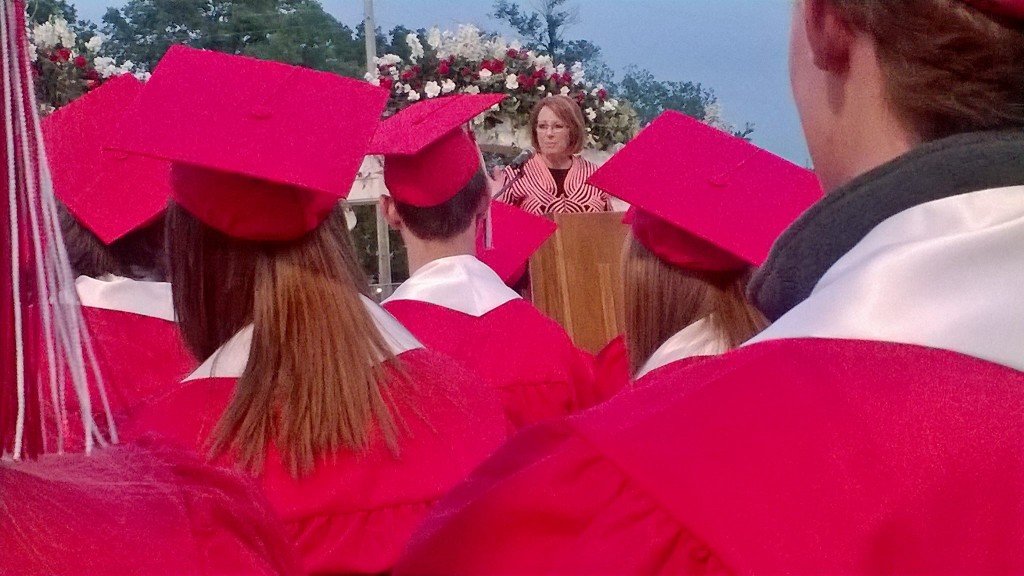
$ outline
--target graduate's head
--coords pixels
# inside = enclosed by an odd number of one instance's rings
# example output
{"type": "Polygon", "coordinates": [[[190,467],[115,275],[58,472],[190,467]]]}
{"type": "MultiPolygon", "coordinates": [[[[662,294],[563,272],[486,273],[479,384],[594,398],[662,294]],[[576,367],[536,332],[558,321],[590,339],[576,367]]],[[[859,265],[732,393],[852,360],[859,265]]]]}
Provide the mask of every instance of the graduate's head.
{"type": "Polygon", "coordinates": [[[827,190],[921,143],[961,133],[1024,126],[1024,2],[1011,0],[797,0],[792,22],[789,75],[813,162],[827,190]]]}
{"type": "Polygon", "coordinates": [[[467,233],[486,214],[490,199],[490,181],[484,174],[481,154],[467,123],[501,101],[504,95],[496,94],[459,95],[433,99],[410,106],[383,123],[374,138],[371,149],[384,155],[384,181],[390,195],[383,199],[385,214],[390,224],[415,240],[442,242],[467,233]]]}
{"type": "Polygon", "coordinates": [[[97,278],[108,274],[138,280],[165,281],[167,277],[164,234],[164,219],[162,215],[155,220],[133,230],[109,244],[102,241],[97,235],[75,218],[63,204],[58,204],[58,217],[72,272],[77,276],[86,276],[97,278]]]}
{"type": "Polygon", "coordinates": [[[431,241],[444,241],[465,233],[476,225],[486,213],[490,202],[490,187],[489,182],[482,169],[478,169],[455,195],[440,204],[429,206],[420,206],[400,201],[390,195],[382,197],[385,217],[392,227],[409,234],[420,240],[431,241]]]}
{"type": "Polygon", "coordinates": [[[705,318],[717,333],[724,348],[733,347],[757,333],[765,324],[764,318],[746,299],[743,292],[753,269],[762,264],[777,236],[822,194],[814,174],[743,140],[678,113],[668,112],[660,116],[591,176],[587,182],[633,205],[627,217],[632,235],[624,254],[623,271],[627,344],[635,370],[671,335],[698,319],[705,318]]]}
{"type": "Polygon", "coordinates": [[[43,119],[41,126],[46,147],[52,161],[50,166],[55,195],[59,201],[58,214],[71,265],[75,274],[97,277],[107,274],[146,280],[162,280],[166,276],[163,249],[163,212],[170,194],[170,162],[104,150],[135,103],[144,86],[134,76],[124,75],[115,78],[43,119]]]}
{"type": "Polygon", "coordinates": [[[624,333],[630,356],[630,372],[635,375],[656,350],[674,334],[700,319],[708,319],[710,329],[715,331],[724,349],[735,348],[767,327],[767,321],[749,302],[745,296],[746,286],[754,269],[749,265],[721,271],[705,271],[689,269],[674,265],[657,256],[634,236],[630,234],[623,254],[622,269],[624,304],[624,333]]]}
{"type": "Polygon", "coordinates": [[[226,410],[211,436],[212,455],[230,452],[249,470],[260,470],[268,444],[274,443],[294,476],[310,471],[317,458],[341,450],[359,451],[368,447],[374,429],[397,451],[397,430],[390,411],[387,372],[381,364],[395,359],[363,301],[368,290],[367,279],[358,263],[339,204],[348,195],[387,98],[386,91],[330,73],[175,46],[163,58],[139,101],[140,134],[124,145],[127,150],[171,160],[172,203],[168,209],[166,235],[175,310],[185,342],[197,358],[204,359],[250,323],[254,332],[248,361],[226,410]]]}

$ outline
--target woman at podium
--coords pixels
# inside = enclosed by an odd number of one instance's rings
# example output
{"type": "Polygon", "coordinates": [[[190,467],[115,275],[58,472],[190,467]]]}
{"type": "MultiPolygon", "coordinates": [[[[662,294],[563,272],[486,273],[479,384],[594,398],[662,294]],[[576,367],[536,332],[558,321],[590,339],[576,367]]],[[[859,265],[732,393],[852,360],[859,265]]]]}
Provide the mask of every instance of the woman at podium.
{"type": "Polygon", "coordinates": [[[530,114],[531,141],[536,154],[523,164],[507,166],[503,173],[505,190],[497,199],[534,214],[599,212],[611,210],[609,198],[603,191],[587,184],[587,179],[597,170],[597,166],[579,156],[586,138],[585,120],[579,105],[568,96],[557,95],[544,98],[534,106],[530,114]]]}

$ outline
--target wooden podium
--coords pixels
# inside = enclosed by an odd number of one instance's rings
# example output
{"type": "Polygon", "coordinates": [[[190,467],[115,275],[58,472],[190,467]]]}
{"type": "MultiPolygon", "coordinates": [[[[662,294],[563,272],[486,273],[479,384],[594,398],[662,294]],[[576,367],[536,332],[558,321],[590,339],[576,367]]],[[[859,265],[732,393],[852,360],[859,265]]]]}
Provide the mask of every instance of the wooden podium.
{"type": "Polygon", "coordinates": [[[533,303],[544,313],[562,325],[579,348],[595,353],[623,330],[623,300],[620,264],[628,227],[622,223],[623,213],[619,212],[576,214],[554,214],[550,217],[559,225],[558,230],[530,260],[530,274],[533,303]]]}

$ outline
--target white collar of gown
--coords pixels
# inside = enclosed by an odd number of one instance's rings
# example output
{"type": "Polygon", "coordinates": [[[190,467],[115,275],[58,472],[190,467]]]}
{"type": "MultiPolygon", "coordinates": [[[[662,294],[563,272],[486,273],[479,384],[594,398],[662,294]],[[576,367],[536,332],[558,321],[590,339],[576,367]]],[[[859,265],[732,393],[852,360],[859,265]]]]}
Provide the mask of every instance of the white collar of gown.
{"type": "MultiPolygon", "coordinates": [[[[184,381],[211,378],[237,378],[241,376],[247,364],[250,352],[253,334],[253,326],[249,325],[240,331],[223,345],[190,375],[184,381]]],[[[422,344],[403,326],[392,316],[369,298],[361,296],[362,301],[391,352],[396,356],[413,349],[423,348],[422,344]]]]}
{"type": "Polygon", "coordinates": [[[868,340],[912,344],[957,352],[1024,371],[1024,185],[973,192],[921,204],[890,217],[876,227],[826,272],[807,298],[746,344],[786,338],[831,338],[868,340]]]}
{"type": "Polygon", "coordinates": [[[99,278],[80,276],[74,281],[80,304],[85,307],[124,312],[175,322],[173,303],[171,285],[165,282],[142,281],[107,274],[99,278]]]}
{"type": "Polygon", "coordinates": [[[459,255],[435,260],[420,268],[385,301],[411,300],[429,303],[476,317],[482,316],[508,302],[521,298],[517,293],[505,285],[499,276],[488,266],[472,255],[459,255]]]}
{"type": "Polygon", "coordinates": [[[672,336],[658,348],[644,364],[638,372],[636,378],[638,380],[652,371],[677,361],[696,356],[704,356],[721,354],[727,351],[728,347],[718,337],[706,317],[694,322],[672,336]]]}

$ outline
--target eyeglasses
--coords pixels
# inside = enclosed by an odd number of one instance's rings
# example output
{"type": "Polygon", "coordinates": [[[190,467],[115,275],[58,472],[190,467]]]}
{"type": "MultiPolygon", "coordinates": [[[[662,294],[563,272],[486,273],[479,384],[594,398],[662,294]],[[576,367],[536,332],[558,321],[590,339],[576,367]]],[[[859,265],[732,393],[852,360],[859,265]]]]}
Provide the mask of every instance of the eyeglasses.
{"type": "Polygon", "coordinates": [[[537,132],[551,131],[557,133],[563,132],[569,128],[562,124],[538,124],[536,128],[537,132]]]}

